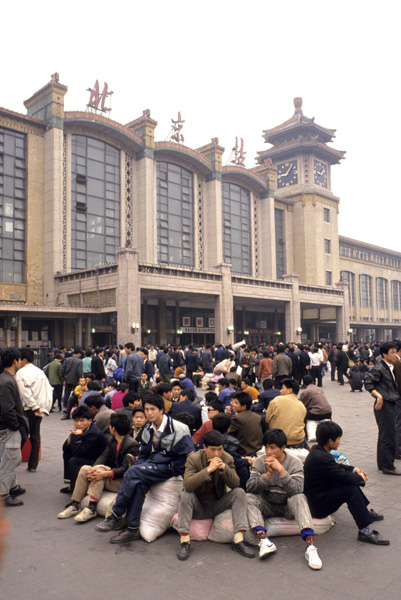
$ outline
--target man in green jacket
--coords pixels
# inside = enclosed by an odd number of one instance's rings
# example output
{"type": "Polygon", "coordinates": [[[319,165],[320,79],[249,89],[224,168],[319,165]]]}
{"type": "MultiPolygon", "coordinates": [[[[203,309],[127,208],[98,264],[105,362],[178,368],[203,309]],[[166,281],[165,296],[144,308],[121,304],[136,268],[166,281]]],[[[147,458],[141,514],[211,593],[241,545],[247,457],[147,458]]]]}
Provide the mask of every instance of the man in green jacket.
{"type": "Polygon", "coordinates": [[[44,370],[49,380],[50,385],[53,387],[53,404],[52,411],[57,401],[58,401],[59,410],[61,413],[62,407],[62,393],[63,389],[62,368],[62,357],[60,353],[56,353],[53,361],[46,366],[44,370]]]}
{"type": "Polygon", "coordinates": [[[236,472],[233,458],[223,450],[224,439],[219,431],[209,431],[203,438],[204,448],[188,456],[185,467],[184,482],[184,491],[181,498],[178,510],[178,528],[180,535],[180,544],[177,554],[177,558],[182,561],[188,559],[190,550],[190,543],[189,530],[192,519],[207,519],[214,518],[219,514],[228,509],[232,510],[234,529],[234,539],[231,548],[245,557],[254,558],[256,554],[244,543],[243,532],[249,528],[246,513],[246,495],[243,489],[239,487],[240,480],[236,472]],[[232,489],[226,493],[226,486],[232,489]]]}

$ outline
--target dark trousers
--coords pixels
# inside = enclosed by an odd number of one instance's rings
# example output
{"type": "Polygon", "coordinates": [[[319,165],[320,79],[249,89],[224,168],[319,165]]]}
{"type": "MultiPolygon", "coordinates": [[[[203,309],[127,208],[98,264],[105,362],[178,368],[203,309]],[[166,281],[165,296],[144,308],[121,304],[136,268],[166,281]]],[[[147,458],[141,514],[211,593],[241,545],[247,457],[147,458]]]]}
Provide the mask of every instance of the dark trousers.
{"type": "Polygon", "coordinates": [[[395,418],[396,438],[396,455],[401,455],[401,399],[395,403],[395,418]]]}
{"type": "Polygon", "coordinates": [[[312,512],[312,516],[319,519],[324,518],[336,511],[346,502],[349,510],[359,529],[362,529],[370,525],[373,521],[367,508],[369,501],[363,493],[359,486],[353,485],[340,484],[327,492],[325,496],[321,498],[317,507],[313,506],[312,512]]]}
{"type": "Polygon", "coordinates": [[[77,396],[73,393],[70,393],[70,395],[67,400],[65,412],[69,415],[70,415],[72,409],[78,404],[78,400],[77,396]]]}
{"type": "Polygon", "coordinates": [[[311,420],[316,421],[331,420],[332,416],[332,413],[318,414],[320,415],[310,413],[308,410],[306,416],[305,421],[311,420]]]}
{"type": "Polygon", "coordinates": [[[334,381],[335,379],[336,364],[335,363],[330,361],[331,367],[331,381],[334,381]]]}
{"type": "Polygon", "coordinates": [[[377,456],[377,465],[379,470],[385,469],[394,470],[394,460],[396,452],[396,439],[395,416],[395,406],[393,402],[384,401],[381,410],[373,410],[378,427],[377,456]]]}
{"type": "Polygon", "coordinates": [[[128,385],[129,387],[129,391],[135,392],[136,393],[138,392],[139,380],[127,380],[128,385]]]}
{"type": "Polygon", "coordinates": [[[152,485],[159,483],[168,479],[172,476],[169,470],[169,465],[165,464],[156,465],[155,463],[143,462],[128,469],[124,475],[123,482],[112,511],[115,517],[120,518],[127,510],[127,528],[134,529],[139,527],[141,511],[147,493],[152,485]]]}
{"type": "Polygon", "coordinates": [[[283,376],[276,376],[274,380],[274,385],[275,389],[281,389],[282,385],[281,383],[283,379],[290,377],[291,376],[285,375],[281,375],[283,376]]]}
{"type": "Polygon", "coordinates": [[[70,480],[70,487],[73,492],[78,474],[81,467],[85,465],[93,465],[94,461],[93,460],[89,460],[83,457],[77,457],[71,456],[70,447],[68,446],[63,450],[64,472],[64,479],[70,480]]]}
{"type": "Polygon", "coordinates": [[[316,384],[316,379],[318,387],[322,387],[322,376],[321,367],[320,365],[318,366],[312,366],[311,369],[311,375],[313,378],[314,379],[313,384],[316,384]]]}
{"type": "Polygon", "coordinates": [[[62,409],[62,394],[63,388],[62,384],[57,384],[53,386],[53,409],[57,401],[60,412],[62,409]]]}
{"type": "Polygon", "coordinates": [[[344,384],[344,376],[346,372],[346,369],[338,368],[338,381],[340,384],[344,384]]]}
{"type": "Polygon", "coordinates": [[[39,460],[40,442],[41,441],[40,434],[40,426],[43,418],[35,415],[33,410],[28,410],[24,412],[28,419],[30,432],[29,434],[31,445],[31,450],[28,462],[28,469],[36,469],[38,465],[39,460]]]}
{"type": "Polygon", "coordinates": [[[190,370],[187,367],[186,372],[186,377],[192,381],[194,371],[190,370]]]}
{"type": "Polygon", "coordinates": [[[69,398],[71,393],[75,387],[75,385],[67,384],[66,382],[64,389],[64,400],[63,405],[64,403],[64,409],[67,413],[67,406],[69,398]]]}

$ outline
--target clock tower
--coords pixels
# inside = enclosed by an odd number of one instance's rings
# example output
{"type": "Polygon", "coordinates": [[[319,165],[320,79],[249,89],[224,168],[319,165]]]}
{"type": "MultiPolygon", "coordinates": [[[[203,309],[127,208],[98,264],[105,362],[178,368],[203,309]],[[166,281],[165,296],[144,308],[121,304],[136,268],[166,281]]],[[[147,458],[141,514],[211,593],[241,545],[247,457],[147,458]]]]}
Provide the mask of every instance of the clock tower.
{"type": "Polygon", "coordinates": [[[285,233],[289,237],[287,247],[287,272],[299,273],[300,283],[313,285],[334,286],[339,280],[338,210],[339,200],[331,191],[331,167],[344,158],[345,152],[337,150],[328,145],[335,136],[335,130],[326,128],[316,124],[314,118],[307,118],[302,111],[302,98],[294,98],[295,112],[289,120],[274,128],[263,131],[265,142],[272,145],[269,149],[259,152],[257,159],[260,164],[264,164],[267,159],[271,159],[277,170],[276,188],[274,192],[277,207],[285,206],[285,233]]]}

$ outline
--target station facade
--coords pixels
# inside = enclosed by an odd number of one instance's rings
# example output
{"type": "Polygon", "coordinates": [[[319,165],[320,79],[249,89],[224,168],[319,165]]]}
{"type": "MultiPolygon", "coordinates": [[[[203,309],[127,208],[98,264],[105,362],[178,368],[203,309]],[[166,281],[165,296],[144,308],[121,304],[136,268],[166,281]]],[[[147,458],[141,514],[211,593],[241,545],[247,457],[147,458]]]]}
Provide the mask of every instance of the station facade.
{"type": "Polygon", "coordinates": [[[68,90],[54,73],[50,82],[25,101],[26,116],[0,107],[0,345],[50,346],[79,344],[84,346],[132,341],[136,344],[232,342],[244,339],[251,344],[262,342],[322,340],[383,340],[401,336],[401,254],[338,235],[339,198],[331,191],[331,170],[345,155],[330,145],[336,131],[320,126],[303,114],[301,98],[294,99],[295,112],[288,121],[263,133],[268,148],[258,153],[256,167],[248,169],[238,164],[223,165],[223,150],[217,138],[197,150],[176,141],[157,141],[157,124],[148,110],[126,125],[92,112],[65,112],[64,100],[68,90]]]}

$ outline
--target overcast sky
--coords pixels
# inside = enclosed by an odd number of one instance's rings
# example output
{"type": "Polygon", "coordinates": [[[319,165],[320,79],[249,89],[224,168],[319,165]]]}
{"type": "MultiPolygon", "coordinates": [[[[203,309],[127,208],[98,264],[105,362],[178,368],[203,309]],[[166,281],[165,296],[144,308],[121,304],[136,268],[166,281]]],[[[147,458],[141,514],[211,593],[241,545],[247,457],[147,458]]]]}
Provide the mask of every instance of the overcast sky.
{"type": "Polygon", "coordinates": [[[293,116],[293,97],[303,96],[303,112],[319,124],[338,130],[332,146],[346,152],[346,159],[332,169],[332,190],[340,199],[339,234],[400,251],[400,138],[400,3],[395,1],[349,0],[324,1],[306,0],[270,1],[205,0],[198,2],[188,0],[70,1],[61,3],[23,0],[1,7],[2,32],[0,39],[2,85],[0,89],[0,106],[24,113],[23,101],[49,81],[52,72],[60,72],[60,82],[68,86],[65,110],[85,110],[90,94],[85,90],[99,80],[101,89],[105,80],[113,91],[111,119],[124,123],[138,117],[146,107],[158,122],[155,139],[164,140],[169,133],[171,120],[180,110],[185,123],[184,129],[185,145],[199,148],[215,136],[226,149],[224,165],[237,136],[245,138],[246,167],[254,167],[256,152],[265,148],[261,131],[274,127],[293,116]]]}

